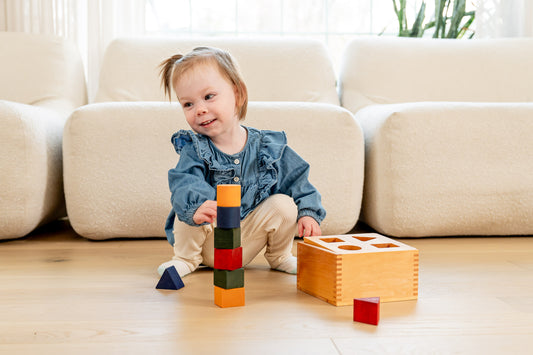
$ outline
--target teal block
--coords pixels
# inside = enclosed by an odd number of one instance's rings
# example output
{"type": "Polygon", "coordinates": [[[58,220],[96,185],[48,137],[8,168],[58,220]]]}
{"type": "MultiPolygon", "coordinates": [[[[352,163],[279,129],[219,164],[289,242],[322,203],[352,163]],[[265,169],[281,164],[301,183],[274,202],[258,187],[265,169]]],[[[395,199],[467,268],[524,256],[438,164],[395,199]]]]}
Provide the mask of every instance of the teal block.
{"type": "Polygon", "coordinates": [[[214,285],[224,289],[231,289],[244,287],[244,268],[233,270],[224,270],[214,269],[214,285]]]}
{"type": "Polygon", "coordinates": [[[214,233],[214,249],[235,249],[241,246],[241,228],[222,229],[224,228],[215,228],[214,233]]]}

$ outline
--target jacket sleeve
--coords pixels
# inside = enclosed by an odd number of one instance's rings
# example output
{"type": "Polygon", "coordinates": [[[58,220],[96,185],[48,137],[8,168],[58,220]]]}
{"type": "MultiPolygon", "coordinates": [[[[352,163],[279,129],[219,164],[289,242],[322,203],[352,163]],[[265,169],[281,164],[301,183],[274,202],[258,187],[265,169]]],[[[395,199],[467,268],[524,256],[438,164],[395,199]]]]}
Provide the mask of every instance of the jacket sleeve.
{"type": "Polygon", "coordinates": [[[190,144],[180,149],[180,158],[176,167],[168,171],[169,186],[171,194],[171,202],[173,209],[179,220],[196,227],[196,225],[193,220],[193,216],[199,206],[207,200],[214,200],[216,195],[215,189],[206,182],[207,167],[203,160],[199,158],[192,144],[190,144]]]}
{"type": "Polygon", "coordinates": [[[309,216],[313,218],[320,224],[326,216],[326,212],[321,203],[321,196],[318,191],[308,180],[310,165],[293,150],[288,146],[286,146],[279,161],[279,174],[278,187],[281,193],[287,194],[293,198],[298,208],[298,219],[304,216],[309,216]]]}

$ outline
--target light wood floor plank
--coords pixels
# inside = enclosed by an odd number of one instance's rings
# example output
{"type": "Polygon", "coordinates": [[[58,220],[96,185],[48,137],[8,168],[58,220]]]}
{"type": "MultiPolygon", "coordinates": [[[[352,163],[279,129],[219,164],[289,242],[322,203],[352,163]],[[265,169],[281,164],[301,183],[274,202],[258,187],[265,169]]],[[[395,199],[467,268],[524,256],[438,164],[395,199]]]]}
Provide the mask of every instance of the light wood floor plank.
{"type": "Polygon", "coordinates": [[[531,353],[530,343],[533,335],[533,237],[449,238],[401,239],[402,242],[420,249],[419,299],[414,301],[382,303],[381,320],[378,327],[352,322],[352,306],[336,307],[296,290],[296,277],[271,270],[261,255],[246,270],[246,307],[221,309],[213,304],[212,270],[202,269],[184,278],[185,288],[178,291],[155,290],[158,277],[156,267],[171,256],[172,251],[165,239],[92,241],[76,236],[65,221],[40,230],[26,238],[0,243],[0,353],[13,354],[147,354],[302,354],[407,353],[461,353],[470,354],[531,353]]]}

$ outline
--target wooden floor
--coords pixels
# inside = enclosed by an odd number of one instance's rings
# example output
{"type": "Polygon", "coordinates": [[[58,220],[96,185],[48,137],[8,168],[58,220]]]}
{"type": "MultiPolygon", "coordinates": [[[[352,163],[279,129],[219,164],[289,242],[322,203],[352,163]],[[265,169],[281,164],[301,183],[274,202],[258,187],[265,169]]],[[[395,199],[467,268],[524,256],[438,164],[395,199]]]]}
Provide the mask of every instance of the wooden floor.
{"type": "Polygon", "coordinates": [[[267,354],[441,354],[453,353],[476,354],[533,354],[533,238],[521,237],[404,239],[400,241],[420,249],[419,300],[381,304],[381,321],[378,327],[352,322],[352,306],[336,307],[296,290],[296,277],[269,269],[263,257],[259,256],[246,270],[246,307],[221,309],[214,305],[212,271],[205,268],[184,278],[185,287],[178,291],[163,291],[154,289],[159,277],[156,272],[157,265],[171,257],[171,249],[165,240],[120,240],[93,242],[76,235],[65,222],[58,222],[23,239],[0,242],[0,353],[5,354],[267,354]]]}

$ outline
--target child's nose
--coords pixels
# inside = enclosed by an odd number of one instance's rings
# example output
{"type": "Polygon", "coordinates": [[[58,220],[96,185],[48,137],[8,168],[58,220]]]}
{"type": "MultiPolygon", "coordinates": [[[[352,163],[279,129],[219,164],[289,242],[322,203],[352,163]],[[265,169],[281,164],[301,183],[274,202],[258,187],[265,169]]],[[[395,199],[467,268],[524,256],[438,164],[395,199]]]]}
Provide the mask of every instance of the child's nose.
{"type": "Polygon", "coordinates": [[[198,115],[202,115],[206,113],[207,113],[207,107],[203,104],[198,104],[197,107],[196,114],[198,115]]]}

